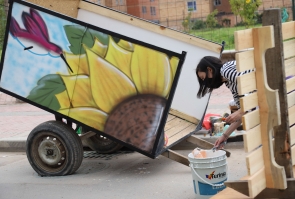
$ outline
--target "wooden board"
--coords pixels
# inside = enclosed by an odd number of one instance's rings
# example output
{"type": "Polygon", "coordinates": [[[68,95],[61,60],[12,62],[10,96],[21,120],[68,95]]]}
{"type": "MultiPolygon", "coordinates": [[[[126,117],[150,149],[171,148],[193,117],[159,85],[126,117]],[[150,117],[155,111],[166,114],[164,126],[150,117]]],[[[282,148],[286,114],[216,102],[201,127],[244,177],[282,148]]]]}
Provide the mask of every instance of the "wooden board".
{"type": "Polygon", "coordinates": [[[295,77],[293,77],[291,78],[286,80],[286,92],[288,93],[295,90],[295,77]]]}
{"type": "Polygon", "coordinates": [[[293,21],[288,22],[282,23],[282,32],[283,40],[284,40],[295,37],[295,22],[293,21]]]}
{"type": "Polygon", "coordinates": [[[197,124],[200,122],[197,118],[193,117],[181,112],[171,108],[169,112],[171,115],[174,115],[181,118],[186,120],[192,123],[197,124]]]}
{"type": "Polygon", "coordinates": [[[243,95],[248,93],[257,89],[256,84],[256,80],[255,82],[256,77],[255,76],[255,72],[251,72],[244,75],[240,76],[237,77],[237,83],[238,91],[239,95],[243,95]]]}
{"type": "Polygon", "coordinates": [[[286,77],[290,76],[294,76],[295,74],[295,57],[289,59],[287,59],[284,61],[285,69],[285,75],[286,77]]]}
{"type": "Polygon", "coordinates": [[[189,161],[187,157],[180,154],[175,151],[174,151],[170,149],[168,149],[168,150],[161,154],[162,155],[170,159],[180,163],[186,166],[189,166],[189,161]]]}
{"type": "Polygon", "coordinates": [[[168,114],[167,118],[166,123],[171,120],[175,118],[176,116],[169,114],[168,114]]]}
{"type": "Polygon", "coordinates": [[[265,173],[258,175],[261,176],[254,181],[253,180],[253,184],[257,184],[259,179],[259,186],[257,185],[253,186],[253,189],[251,190],[249,181],[249,188],[250,196],[253,197],[257,195],[261,191],[264,189],[263,184],[261,177],[265,176],[266,183],[266,187],[270,188],[281,189],[286,189],[287,187],[286,175],[285,172],[284,167],[280,166],[275,162],[273,148],[272,137],[273,127],[280,125],[281,121],[280,114],[279,99],[278,90],[272,90],[268,85],[266,74],[265,58],[264,55],[267,49],[274,47],[274,31],[273,26],[265,26],[260,28],[253,28],[253,38],[255,59],[256,73],[256,79],[257,89],[261,128],[261,134],[263,150],[263,156],[265,168],[265,173]]]}
{"type": "Polygon", "coordinates": [[[271,9],[264,11],[262,19],[262,25],[266,26],[270,25],[274,27],[274,31],[275,47],[267,50],[265,53],[265,63],[267,68],[266,72],[267,74],[268,84],[270,88],[274,89],[278,89],[279,99],[280,115],[282,123],[278,126],[274,128],[274,135],[275,141],[274,154],[276,163],[284,167],[286,173],[286,177],[291,178],[292,176],[292,165],[290,159],[289,133],[288,114],[287,100],[286,87],[286,75],[284,64],[283,43],[281,15],[281,9],[271,9]]]}
{"type": "MultiPolygon", "coordinates": [[[[191,123],[186,121],[179,118],[174,118],[176,119],[170,120],[170,121],[166,123],[166,125],[164,129],[165,133],[168,137],[169,138],[180,132],[184,129],[185,129],[193,124],[191,123]],[[169,127],[169,128],[167,127],[168,125],[169,127]]],[[[196,127],[195,123],[193,126],[196,127]]],[[[193,131],[192,129],[191,133],[193,131]]]]}
{"type": "Polygon", "coordinates": [[[292,126],[295,122],[295,106],[293,106],[288,109],[289,121],[289,125],[292,126]]]}
{"type": "MultiPolygon", "coordinates": [[[[292,126],[290,129],[290,144],[291,146],[295,144],[295,126],[292,126]]],[[[295,155],[293,152],[292,155],[295,155]]],[[[294,160],[293,157],[292,160],[294,160]]]]}
{"type": "Polygon", "coordinates": [[[254,52],[253,50],[249,50],[247,51],[236,53],[235,58],[236,56],[236,67],[238,72],[242,72],[248,70],[253,69],[255,68],[254,57],[254,52]]]}
{"type": "MultiPolygon", "coordinates": [[[[295,179],[293,178],[288,178],[287,181],[288,188],[284,190],[275,189],[271,189],[267,188],[265,189],[259,194],[254,198],[257,199],[291,199],[295,198],[295,179]]],[[[246,198],[248,197],[245,197],[249,195],[248,190],[248,181],[246,180],[241,180],[237,181],[227,181],[225,184],[229,187],[234,188],[226,192],[228,194],[226,195],[225,196],[223,192],[218,193],[214,199],[225,199],[232,198],[232,199],[236,198],[237,199],[242,198],[246,198]],[[236,191],[232,191],[233,189],[238,190],[236,191]],[[243,193],[244,197],[240,194],[243,193]]],[[[229,189],[231,188],[227,188],[225,189],[229,189]]]]}
{"type": "Polygon", "coordinates": [[[168,143],[166,148],[168,148],[176,142],[182,139],[191,133],[197,128],[197,124],[192,123],[187,121],[183,119],[170,114],[168,114],[168,116],[164,130],[165,133],[168,138],[168,143]]]}
{"type": "Polygon", "coordinates": [[[248,29],[244,30],[236,31],[234,33],[235,45],[235,49],[236,51],[240,51],[246,49],[253,48],[253,42],[252,33],[252,29],[248,29]]]}
{"type": "Polygon", "coordinates": [[[196,125],[195,124],[191,124],[185,128],[182,129],[178,132],[172,136],[171,135],[168,139],[168,146],[173,144],[178,141],[184,137],[188,135],[196,129],[196,125]]]}
{"type": "Polygon", "coordinates": [[[262,148],[263,147],[259,147],[258,149],[254,151],[246,157],[246,162],[248,174],[250,176],[254,175],[254,174],[264,167],[263,153],[262,148]]]}
{"type": "Polygon", "coordinates": [[[251,129],[244,134],[243,133],[244,147],[246,153],[250,152],[258,147],[262,144],[261,135],[260,125],[257,125],[257,126],[251,129]]]}
{"type": "Polygon", "coordinates": [[[288,40],[290,41],[286,41],[283,43],[284,59],[285,59],[295,56],[295,40],[288,40]]]}
{"type": "Polygon", "coordinates": [[[287,98],[288,108],[289,108],[295,105],[295,92],[290,92],[292,93],[287,94],[287,98]]]}
{"type": "Polygon", "coordinates": [[[240,98],[240,104],[242,112],[245,112],[251,110],[253,108],[257,107],[258,105],[258,99],[257,92],[253,93],[252,93],[244,97],[240,98]]]}
{"type": "Polygon", "coordinates": [[[242,117],[243,128],[245,131],[249,130],[254,127],[258,125],[260,122],[260,115],[259,110],[255,110],[246,114],[242,117]]]}
{"type": "Polygon", "coordinates": [[[291,147],[292,161],[292,165],[295,165],[295,146],[293,146],[291,147]]]}
{"type": "Polygon", "coordinates": [[[249,196],[254,198],[256,196],[267,187],[267,177],[265,173],[265,168],[263,167],[252,176],[248,179],[249,195],[249,196]]]}
{"type": "Polygon", "coordinates": [[[251,198],[239,192],[234,190],[234,189],[228,187],[217,194],[211,197],[210,199],[249,199],[251,198]]]}

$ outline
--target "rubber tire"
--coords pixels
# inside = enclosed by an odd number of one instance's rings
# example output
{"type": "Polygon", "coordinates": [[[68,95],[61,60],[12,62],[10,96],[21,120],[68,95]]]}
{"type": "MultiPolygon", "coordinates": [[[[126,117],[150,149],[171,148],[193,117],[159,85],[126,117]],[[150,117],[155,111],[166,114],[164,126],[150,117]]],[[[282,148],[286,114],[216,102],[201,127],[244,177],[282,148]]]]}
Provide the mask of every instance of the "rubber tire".
{"type": "Polygon", "coordinates": [[[48,121],[39,125],[32,130],[27,139],[26,146],[26,152],[28,160],[34,170],[41,176],[60,176],[73,174],[80,166],[82,162],[83,158],[83,148],[81,140],[74,130],[64,123],[60,121],[48,121]],[[60,141],[61,145],[65,149],[66,157],[63,164],[61,168],[55,167],[55,168],[45,163],[40,157],[38,150],[33,151],[37,146],[37,150],[40,143],[40,139],[47,136],[51,136],[55,137],[60,141]]]}
{"type": "MultiPolygon", "coordinates": [[[[108,154],[113,153],[119,150],[124,146],[120,144],[107,138],[106,137],[106,141],[105,141],[99,137],[102,136],[99,134],[97,134],[93,136],[85,139],[83,142],[91,149],[97,152],[98,153],[104,154],[108,154]]],[[[85,128],[82,128],[82,134],[87,132],[89,131],[85,128]]]]}

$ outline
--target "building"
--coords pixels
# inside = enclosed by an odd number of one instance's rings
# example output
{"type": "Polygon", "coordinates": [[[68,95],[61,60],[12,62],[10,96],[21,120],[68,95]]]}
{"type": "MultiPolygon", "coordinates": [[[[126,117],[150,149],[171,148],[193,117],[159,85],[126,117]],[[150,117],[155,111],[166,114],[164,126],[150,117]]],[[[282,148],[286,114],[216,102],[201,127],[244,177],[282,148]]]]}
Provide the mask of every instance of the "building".
{"type": "MultiPolygon", "coordinates": [[[[219,23],[224,25],[233,26],[242,20],[239,17],[234,15],[231,10],[229,0],[213,0],[213,10],[216,9],[218,10],[218,16],[217,16],[219,23]]],[[[292,19],[292,1],[290,0],[261,0],[262,4],[259,6],[258,11],[259,14],[263,13],[264,10],[272,8],[287,8],[287,10],[289,14],[289,19],[292,19]]]]}
{"type": "Polygon", "coordinates": [[[88,2],[92,2],[92,3],[105,6],[119,11],[127,13],[127,7],[126,0],[87,0],[88,2]]]}
{"type": "Polygon", "coordinates": [[[127,13],[144,19],[152,21],[156,23],[159,23],[160,14],[159,9],[159,0],[126,0],[127,6],[127,13]]]}
{"type": "MultiPolygon", "coordinates": [[[[106,6],[132,15],[141,18],[155,22],[160,24],[180,31],[184,30],[183,23],[187,16],[191,13],[191,20],[201,20],[205,21],[207,17],[213,10],[217,9],[218,13],[217,17],[219,24],[226,26],[233,26],[242,20],[237,16],[232,13],[230,4],[228,0],[87,0],[89,1],[98,4],[106,6]]],[[[258,8],[258,12],[261,13],[266,9],[273,8],[287,8],[289,15],[289,19],[293,18],[292,17],[292,0],[262,0],[262,5],[258,8]]]]}

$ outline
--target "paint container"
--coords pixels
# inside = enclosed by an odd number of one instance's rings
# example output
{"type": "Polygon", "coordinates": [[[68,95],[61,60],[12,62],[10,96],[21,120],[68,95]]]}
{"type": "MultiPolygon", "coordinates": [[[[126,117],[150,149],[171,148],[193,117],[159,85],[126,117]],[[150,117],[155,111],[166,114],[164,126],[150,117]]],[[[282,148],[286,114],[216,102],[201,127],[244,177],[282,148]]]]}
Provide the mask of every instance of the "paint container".
{"type": "Polygon", "coordinates": [[[220,150],[214,152],[211,150],[206,150],[206,158],[195,158],[191,152],[188,157],[190,164],[192,175],[193,183],[195,194],[197,199],[208,199],[219,192],[225,188],[224,181],[228,180],[227,179],[227,170],[226,151],[220,150]]]}

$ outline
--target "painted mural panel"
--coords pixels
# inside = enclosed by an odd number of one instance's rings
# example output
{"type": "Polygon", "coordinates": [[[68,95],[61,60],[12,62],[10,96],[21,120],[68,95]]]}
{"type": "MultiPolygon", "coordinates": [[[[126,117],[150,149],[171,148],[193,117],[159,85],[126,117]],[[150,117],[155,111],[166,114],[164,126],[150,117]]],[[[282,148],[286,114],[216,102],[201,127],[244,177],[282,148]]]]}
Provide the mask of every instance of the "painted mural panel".
{"type": "Polygon", "coordinates": [[[168,110],[167,104],[172,98],[171,93],[172,85],[179,72],[178,68],[181,67],[180,61],[185,56],[162,49],[156,48],[98,28],[91,28],[86,24],[80,23],[76,20],[71,20],[62,18],[35,6],[29,6],[25,3],[13,2],[8,37],[6,43],[1,72],[0,86],[4,91],[8,91],[37,104],[42,108],[48,109],[52,112],[56,112],[93,128],[151,154],[157,137],[164,130],[159,128],[164,112],[168,110]]]}

